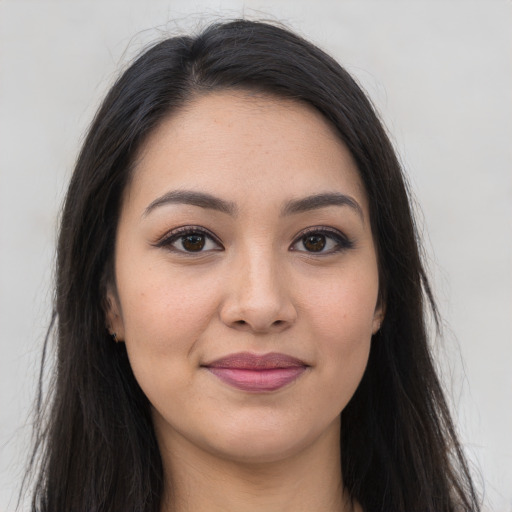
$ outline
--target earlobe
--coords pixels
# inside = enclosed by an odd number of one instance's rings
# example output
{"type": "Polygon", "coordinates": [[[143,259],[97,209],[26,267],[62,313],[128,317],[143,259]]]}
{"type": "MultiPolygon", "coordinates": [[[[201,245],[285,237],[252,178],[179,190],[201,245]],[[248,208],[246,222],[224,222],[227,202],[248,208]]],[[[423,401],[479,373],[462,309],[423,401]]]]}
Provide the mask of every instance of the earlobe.
{"type": "Polygon", "coordinates": [[[125,340],[124,331],[124,326],[117,296],[109,286],[106,296],[105,312],[106,320],[106,326],[115,343],[125,340]]]}
{"type": "Polygon", "coordinates": [[[374,335],[379,331],[385,316],[385,304],[383,303],[379,303],[376,308],[374,313],[372,329],[372,335],[374,335]]]}

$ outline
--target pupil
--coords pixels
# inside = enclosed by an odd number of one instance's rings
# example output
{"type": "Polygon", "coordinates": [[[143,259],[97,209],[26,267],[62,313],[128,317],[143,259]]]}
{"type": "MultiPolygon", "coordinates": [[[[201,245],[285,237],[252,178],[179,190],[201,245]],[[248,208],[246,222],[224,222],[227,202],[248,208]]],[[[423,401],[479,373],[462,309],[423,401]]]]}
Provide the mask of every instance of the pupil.
{"type": "Polygon", "coordinates": [[[304,246],[308,251],[317,252],[321,251],[325,247],[326,243],[325,236],[323,235],[318,234],[314,235],[309,235],[303,238],[303,242],[304,246]]]}
{"type": "Polygon", "coordinates": [[[202,250],[205,244],[205,236],[197,234],[187,235],[187,236],[183,237],[182,242],[183,248],[191,252],[198,251],[202,250]]]}

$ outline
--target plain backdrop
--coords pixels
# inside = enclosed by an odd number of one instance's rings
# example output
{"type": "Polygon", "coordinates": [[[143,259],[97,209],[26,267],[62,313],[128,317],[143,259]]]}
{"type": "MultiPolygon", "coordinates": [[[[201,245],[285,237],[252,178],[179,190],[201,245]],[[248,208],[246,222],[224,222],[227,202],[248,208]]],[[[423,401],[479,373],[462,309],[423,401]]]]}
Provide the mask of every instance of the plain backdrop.
{"type": "Polygon", "coordinates": [[[261,0],[203,1],[196,0],[52,1],[0,0],[0,512],[13,511],[28,452],[30,437],[30,410],[35,392],[42,343],[50,317],[54,247],[60,205],[81,140],[98,103],[121,68],[150,41],[197,27],[214,18],[245,16],[281,20],[335,56],[364,86],[381,114],[400,155],[418,203],[418,222],[425,241],[428,263],[445,324],[444,337],[434,345],[463,443],[481,489],[485,489],[485,511],[512,512],[512,107],[512,1],[261,0]]]}

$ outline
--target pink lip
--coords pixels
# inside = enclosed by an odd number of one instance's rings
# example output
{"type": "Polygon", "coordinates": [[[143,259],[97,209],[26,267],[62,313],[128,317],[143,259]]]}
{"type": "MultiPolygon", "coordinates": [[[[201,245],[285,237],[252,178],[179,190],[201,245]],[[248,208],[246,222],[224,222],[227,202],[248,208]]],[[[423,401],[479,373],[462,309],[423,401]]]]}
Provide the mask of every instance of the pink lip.
{"type": "Polygon", "coordinates": [[[258,392],[273,391],[280,389],[295,380],[308,368],[307,364],[296,358],[281,353],[270,353],[261,355],[245,352],[230,355],[207,364],[203,365],[205,368],[224,382],[236,388],[246,391],[258,392]]]}

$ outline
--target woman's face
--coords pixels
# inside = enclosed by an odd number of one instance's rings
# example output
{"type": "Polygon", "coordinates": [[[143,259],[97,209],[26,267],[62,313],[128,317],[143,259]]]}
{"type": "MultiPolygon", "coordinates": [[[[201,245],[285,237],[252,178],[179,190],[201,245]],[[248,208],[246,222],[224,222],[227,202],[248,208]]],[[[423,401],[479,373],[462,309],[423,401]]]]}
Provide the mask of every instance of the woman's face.
{"type": "Polygon", "coordinates": [[[290,456],[326,438],[339,439],[339,416],[358,386],[368,359],[371,336],[380,326],[382,311],[378,304],[378,270],[365,191],[351,156],[321,115],[307,106],[290,101],[241,93],[223,92],[202,96],[165,120],[145,144],[124,197],[116,241],[115,272],[116,289],[109,290],[109,325],[125,343],[134,375],[152,405],[155,429],[162,448],[169,449],[180,446],[238,461],[271,461],[290,456]]]}

